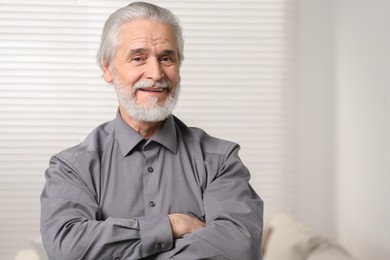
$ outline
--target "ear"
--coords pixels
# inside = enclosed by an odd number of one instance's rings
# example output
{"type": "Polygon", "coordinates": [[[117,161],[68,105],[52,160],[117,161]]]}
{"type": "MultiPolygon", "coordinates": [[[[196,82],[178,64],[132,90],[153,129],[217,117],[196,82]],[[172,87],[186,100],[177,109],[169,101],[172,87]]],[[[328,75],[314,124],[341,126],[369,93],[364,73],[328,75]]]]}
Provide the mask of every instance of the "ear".
{"type": "Polygon", "coordinates": [[[113,72],[111,67],[109,63],[110,62],[105,62],[103,67],[102,70],[103,76],[106,82],[108,83],[112,83],[113,79],[113,72]]]}

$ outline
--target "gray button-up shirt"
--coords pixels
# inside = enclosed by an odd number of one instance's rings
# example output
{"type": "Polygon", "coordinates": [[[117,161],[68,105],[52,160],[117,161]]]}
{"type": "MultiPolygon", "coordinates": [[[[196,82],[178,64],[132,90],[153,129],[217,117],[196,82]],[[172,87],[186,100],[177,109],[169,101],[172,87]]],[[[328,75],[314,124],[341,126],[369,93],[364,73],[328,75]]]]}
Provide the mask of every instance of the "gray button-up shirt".
{"type": "Polygon", "coordinates": [[[263,203],[248,183],[250,175],[238,156],[239,145],[212,137],[200,129],[188,127],[173,115],[168,118],[153,138],[146,140],[124,122],[118,113],[116,119],[98,127],[80,144],[57,154],[51,158],[49,167],[46,172],[46,184],[41,196],[41,231],[44,244],[50,259],[60,260],[67,259],[71,260],[80,259],[96,260],[105,259],[241,259],[246,260],[261,259],[261,246],[263,203]],[[188,213],[206,221],[206,227],[177,240],[173,239],[168,218],[168,213],[188,213]]]}

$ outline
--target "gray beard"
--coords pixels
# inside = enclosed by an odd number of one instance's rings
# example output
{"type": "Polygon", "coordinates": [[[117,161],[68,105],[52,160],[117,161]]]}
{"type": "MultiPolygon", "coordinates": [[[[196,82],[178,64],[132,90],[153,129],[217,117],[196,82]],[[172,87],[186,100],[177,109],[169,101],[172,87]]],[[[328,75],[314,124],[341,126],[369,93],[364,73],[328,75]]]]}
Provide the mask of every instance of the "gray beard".
{"type": "Polygon", "coordinates": [[[163,105],[158,105],[158,97],[151,97],[146,105],[142,106],[138,104],[135,98],[135,94],[138,88],[143,85],[145,88],[145,84],[136,82],[130,91],[124,86],[121,83],[114,80],[113,84],[115,88],[119,102],[126,111],[130,117],[131,117],[135,120],[142,122],[159,122],[164,120],[171,115],[177,103],[178,97],[180,90],[180,85],[173,91],[171,86],[169,82],[162,82],[162,84],[166,86],[168,92],[168,96],[166,100],[163,105]]]}

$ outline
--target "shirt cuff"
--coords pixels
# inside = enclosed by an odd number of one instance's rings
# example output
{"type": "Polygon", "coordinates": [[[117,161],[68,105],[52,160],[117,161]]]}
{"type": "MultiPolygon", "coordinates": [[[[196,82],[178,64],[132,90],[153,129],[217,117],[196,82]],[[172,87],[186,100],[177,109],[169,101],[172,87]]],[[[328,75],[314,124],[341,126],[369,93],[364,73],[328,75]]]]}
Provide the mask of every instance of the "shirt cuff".
{"type": "Polygon", "coordinates": [[[167,251],[171,249],[173,245],[173,238],[170,223],[167,215],[155,215],[151,216],[147,216],[138,218],[139,222],[141,236],[142,246],[142,252],[144,256],[148,256],[157,253],[167,251]]]}

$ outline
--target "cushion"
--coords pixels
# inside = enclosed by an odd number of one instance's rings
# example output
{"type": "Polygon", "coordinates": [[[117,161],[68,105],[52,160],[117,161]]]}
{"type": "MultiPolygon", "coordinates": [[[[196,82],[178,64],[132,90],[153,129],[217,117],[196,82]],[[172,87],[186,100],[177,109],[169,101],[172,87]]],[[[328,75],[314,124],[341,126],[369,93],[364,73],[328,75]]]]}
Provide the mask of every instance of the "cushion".
{"type": "Polygon", "coordinates": [[[267,224],[270,229],[270,233],[265,245],[263,260],[306,260],[312,251],[320,244],[326,240],[321,237],[314,235],[303,225],[288,216],[283,215],[279,215],[272,218],[267,224]]]}
{"type": "Polygon", "coordinates": [[[36,250],[30,249],[23,249],[25,250],[20,250],[14,258],[14,260],[40,260],[39,255],[34,251],[36,250]]]}
{"type": "Polygon", "coordinates": [[[308,260],[353,260],[353,257],[343,248],[328,241],[325,241],[315,248],[313,252],[311,253],[307,259],[308,260]]]}

